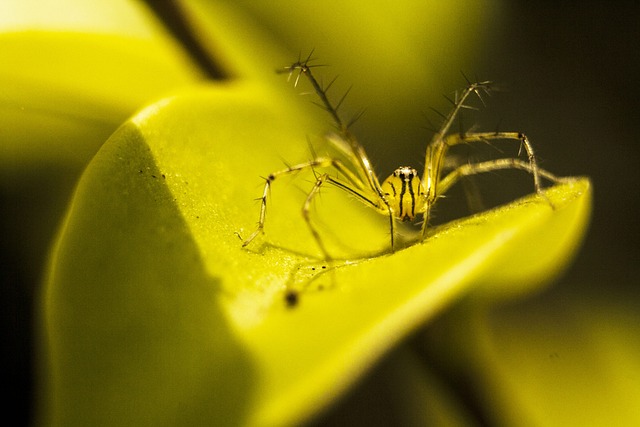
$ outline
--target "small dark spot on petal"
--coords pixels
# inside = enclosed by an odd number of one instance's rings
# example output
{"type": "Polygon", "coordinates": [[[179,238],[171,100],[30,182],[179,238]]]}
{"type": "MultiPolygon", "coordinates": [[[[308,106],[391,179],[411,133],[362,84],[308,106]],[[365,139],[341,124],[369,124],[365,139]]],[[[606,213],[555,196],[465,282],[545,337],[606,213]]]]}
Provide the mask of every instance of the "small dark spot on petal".
{"type": "Polygon", "coordinates": [[[287,305],[287,307],[292,308],[299,304],[299,296],[298,292],[293,290],[290,290],[286,292],[285,297],[285,301],[287,305]]]}

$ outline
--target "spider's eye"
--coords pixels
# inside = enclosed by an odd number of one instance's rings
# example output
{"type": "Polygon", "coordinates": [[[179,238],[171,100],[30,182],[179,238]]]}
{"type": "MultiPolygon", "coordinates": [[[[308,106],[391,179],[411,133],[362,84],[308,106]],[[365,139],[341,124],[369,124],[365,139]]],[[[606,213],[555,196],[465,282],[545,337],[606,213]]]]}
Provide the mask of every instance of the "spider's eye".
{"type": "Polygon", "coordinates": [[[417,177],[417,171],[414,169],[410,167],[400,167],[394,171],[393,176],[402,180],[402,181],[409,182],[413,180],[413,179],[417,177]]]}

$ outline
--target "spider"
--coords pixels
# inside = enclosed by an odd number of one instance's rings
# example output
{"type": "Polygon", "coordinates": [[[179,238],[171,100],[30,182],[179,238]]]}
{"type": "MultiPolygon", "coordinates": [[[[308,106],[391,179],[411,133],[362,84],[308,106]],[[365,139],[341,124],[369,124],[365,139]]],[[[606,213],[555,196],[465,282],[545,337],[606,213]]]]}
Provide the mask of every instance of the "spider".
{"type": "Polygon", "coordinates": [[[391,252],[396,248],[396,221],[413,221],[418,215],[422,215],[420,242],[426,238],[430,211],[438,199],[463,177],[503,169],[520,169],[532,174],[535,192],[546,200],[541,185],[541,177],[554,182],[560,181],[556,176],[538,167],[533,148],[525,134],[518,132],[485,132],[449,133],[454,120],[463,108],[472,108],[464,103],[474,93],[481,101],[483,93],[489,94],[491,82],[487,81],[468,83],[467,87],[456,94],[451,112],[444,117],[444,122],[432,138],[426,149],[424,170],[421,177],[416,169],[406,166],[399,167],[381,183],[363,147],[349,130],[349,124],[344,122],[337,112],[344,98],[334,105],[326,95],[332,82],[324,88],[313,74],[312,69],[320,65],[310,65],[311,54],[305,59],[301,59],[277,72],[289,74],[289,80],[296,72],[295,87],[303,74],[307,77],[320,100],[320,105],[330,114],[338,133],[327,141],[341,154],[341,158],[322,156],[269,174],[265,179],[257,228],[245,239],[236,233],[246,247],[264,230],[269,191],[273,182],[279,177],[310,169],[314,172],[316,180],[302,205],[302,215],[310,231],[326,259],[331,259],[319,232],[310,220],[311,203],[325,184],[333,185],[352,195],[366,205],[387,216],[389,221],[391,252]],[[448,149],[457,145],[478,142],[490,142],[500,140],[518,140],[527,154],[527,162],[517,158],[502,158],[476,163],[464,164],[443,175],[448,149]],[[319,170],[333,171],[334,175],[327,172],[320,173],[319,170]]]}

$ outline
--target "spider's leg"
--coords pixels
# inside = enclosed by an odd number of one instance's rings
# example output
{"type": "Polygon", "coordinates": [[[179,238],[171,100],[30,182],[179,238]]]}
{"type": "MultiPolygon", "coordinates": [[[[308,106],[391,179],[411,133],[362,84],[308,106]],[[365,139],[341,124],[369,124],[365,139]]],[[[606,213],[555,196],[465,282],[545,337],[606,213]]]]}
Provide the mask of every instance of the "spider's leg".
{"type": "Polygon", "coordinates": [[[368,195],[360,189],[357,189],[337,179],[332,178],[331,176],[327,176],[326,181],[354,196],[363,203],[377,210],[383,214],[388,214],[390,223],[390,242],[392,253],[395,248],[394,242],[395,234],[395,216],[393,210],[386,200],[386,199],[378,197],[378,193],[373,193],[368,195]]]}
{"type": "MultiPolygon", "coordinates": [[[[467,206],[470,213],[474,214],[485,210],[480,189],[477,182],[472,175],[461,181],[462,186],[467,203],[467,206]]],[[[461,156],[448,156],[445,160],[442,173],[445,175],[450,172],[466,163],[461,156]]]]}
{"type": "Polygon", "coordinates": [[[259,199],[261,204],[260,213],[257,228],[250,234],[248,238],[244,239],[236,231],[236,234],[243,242],[242,246],[245,247],[251,243],[257,236],[263,232],[266,218],[267,203],[272,183],[279,177],[299,172],[303,170],[324,167],[329,167],[333,165],[334,161],[333,159],[323,158],[319,158],[308,162],[291,166],[286,169],[271,173],[266,177],[262,195],[259,199]]]}
{"type": "Polygon", "coordinates": [[[285,169],[269,174],[265,179],[262,196],[258,199],[261,205],[259,219],[256,229],[244,240],[238,232],[235,233],[243,242],[243,248],[248,245],[260,234],[264,231],[268,199],[272,183],[278,178],[282,176],[296,173],[305,170],[319,168],[332,169],[338,172],[338,176],[334,178],[328,174],[316,175],[316,183],[311,191],[308,195],[303,208],[303,216],[320,247],[327,258],[330,258],[318,233],[310,222],[309,215],[309,207],[311,202],[324,182],[328,182],[355,196],[359,200],[365,204],[382,211],[387,212],[384,207],[380,207],[380,202],[376,203],[376,199],[368,195],[365,190],[367,189],[366,185],[338,159],[326,158],[318,158],[311,161],[291,166],[285,169]]]}
{"type": "Polygon", "coordinates": [[[330,175],[326,174],[319,175],[314,186],[308,194],[302,208],[302,215],[307,225],[323,254],[326,260],[331,260],[331,257],[328,252],[319,233],[313,224],[310,217],[310,209],[311,203],[314,198],[319,192],[322,185],[326,182],[330,175]]]}
{"type": "Polygon", "coordinates": [[[520,141],[522,147],[524,147],[530,166],[530,171],[533,176],[535,192],[542,195],[542,190],[539,169],[533,148],[527,137],[524,133],[516,132],[477,132],[473,133],[448,135],[445,139],[446,144],[449,146],[460,144],[465,144],[475,142],[480,142],[491,143],[492,141],[507,140],[513,140],[520,141]]]}
{"type": "Polygon", "coordinates": [[[361,174],[366,180],[366,184],[377,196],[380,200],[384,200],[384,196],[378,178],[368,157],[364,149],[358,142],[348,129],[348,125],[342,119],[338,113],[338,111],[344,100],[346,94],[334,105],[329,99],[327,95],[328,90],[335,80],[332,81],[325,87],[317,80],[311,69],[319,66],[309,64],[311,59],[310,56],[303,60],[300,60],[285,68],[285,72],[292,73],[298,71],[300,75],[304,74],[308,79],[315,91],[321,102],[320,106],[330,114],[340,135],[348,145],[350,149],[350,157],[356,167],[360,170],[361,174]]]}
{"type": "Polygon", "coordinates": [[[443,194],[451,188],[462,177],[499,170],[510,169],[516,169],[523,170],[531,174],[536,174],[552,182],[561,182],[564,180],[545,170],[538,167],[533,167],[531,164],[520,159],[510,158],[503,158],[477,163],[472,163],[463,165],[446,175],[440,182],[440,194],[443,194]]]}
{"type": "Polygon", "coordinates": [[[488,94],[491,86],[491,82],[487,81],[482,82],[477,82],[469,84],[465,89],[458,93],[457,92],[454,100],[447,98],[453,105],[453,109],[445,116],[444,121],[439,131],[433,136],[433,141],[444,139],[445,135],[448,133],[456,118],[462,109],[473,109],[465,103],[469,97],[474,94],[482,101],[482,93],[488,94]]]}
{"type": "Polygon", "coordinates": [[[422,233],[423,239],[428,225],[428,210],[436,201],[438,197],[438,187],[441,174],[446,162],[446,158],[447,152],[450,146],[465,142],[462,140],[454,138],[450,135],[447,135],[456,118],[463,108],[472,108],[465,103],[469,97],[474,94],[482,100],[481,93],[489,93],[491,82],[485,81],[470,84],[461,92],[456,94],[455,99],[449,101],[453,104],[453,109],[444,117],[444,121],[438,132],[436,132],[427,148],[425,156],[425,168],[423,173],[422,182],[425,189],[425,221],[423,222],[422,233]]]}
{"type": "Polygon", "coordinates": [[[291,65],[281,71],[291,73],[298,72],[298,75],[296,79],[296,86],[300,76],[305,75],[308,79],[321,102],[320,106],[328,112],[334,121],[337,128],[342,132],[346,132],[346,127],[343,122],[338,113],[338,109],[343,99],[335,107],[327,97],[327,92],[330,86],[334,83],[335,79],[332,81],[325,87],[316,79],[311,70],[321,65],[310,65],[311,58],[310,54],[306,59],[302,60],[300,59],[291,65]]]}
{"type": "Polygon", "coordinates": [[[390,207],[391,206],[387,206],[388,210],[389,221],[390,229],[390,238],[391,252],[395,252],[394,242],[395,232],[395,217],[393,212],[390,207]]]}
{"type": "MultiPolygon", "coordinates": [[[[438,192],[439,195],[445,194],[450,188],[462,178],[465,177],[498,170],[511,169],[517,169],[525,171],[531,174],[537,174],[541,177],[549,181],[557,183],[565,180],[539,167],[534,167],[529,163],[520,159],[510,158],[502,158],[478,163],[465,164],[458,167],[446,175],[439,181],[438,192]]],[[[425,207],[425,211],[423,214],[422,239],[426,238],[426,231],[429,215],[430,205],[425,207]]],[[[547,200],[544,193],[537,193],[547,200]]]]}
{"type": "Polygon", "coordinates": [[[430,214],[431,204],[427,203],[426,203],[424,208],[424,212],[422,213],[423,217],[423,220],[421,228],[421,241],[425,239],[426,237],[426,232],[428,227],[428,223],[430,218],[430,214]]]}

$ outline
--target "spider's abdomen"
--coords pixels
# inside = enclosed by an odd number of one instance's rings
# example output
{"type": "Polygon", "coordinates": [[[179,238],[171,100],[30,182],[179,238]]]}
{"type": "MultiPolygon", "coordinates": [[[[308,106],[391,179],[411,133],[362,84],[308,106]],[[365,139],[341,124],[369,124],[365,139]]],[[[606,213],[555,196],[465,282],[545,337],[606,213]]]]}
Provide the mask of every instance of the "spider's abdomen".
{"type": "Polygon", "coordinates": [[[416,170],[410,167],[400,167],[393,172],[382,184],[382,189],[389,204],[393,210],[395,216],[403,221],[413,220],[416,214],[421,212],[423,203],[424,190],[419,176],[416,170]]]}

